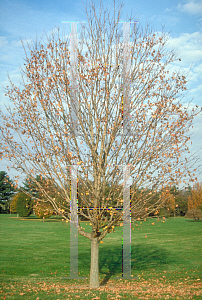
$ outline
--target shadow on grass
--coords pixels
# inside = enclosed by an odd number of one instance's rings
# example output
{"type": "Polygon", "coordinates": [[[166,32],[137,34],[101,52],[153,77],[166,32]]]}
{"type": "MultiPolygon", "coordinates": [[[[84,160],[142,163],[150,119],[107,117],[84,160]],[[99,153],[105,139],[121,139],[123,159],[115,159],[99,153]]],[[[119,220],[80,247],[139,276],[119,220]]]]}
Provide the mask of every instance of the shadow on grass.
{"type": "MultiPolygon", "coordinates": [[[[60,222],[63,220],[59,219],[45,219],[44,222],[60,222]]],[[[43,221],[41,218],[40,220],[43,222],[43,221]]]]}
{"type": "MultiPolygon", "coordinates": [[[[177,258],[173,258],[168,251],[163,248],[156,246],[137,245],[133,250],[131,254],[131,271],[139,272],[145,270],[158,268],[164,265],[174,263],[177,261],[177,258]]],[[[102,285],[106,284],[111,277],[120,275],[122,272],[122,249],[117,249],[117,247],[110,246],[110,250],[108,247],[102,249],[99,254],[99,270],[100,274],[104,274],[105,276],[100,284],[102,285]],[[106,269],[110,270],[107,273],[106,269]]]]}

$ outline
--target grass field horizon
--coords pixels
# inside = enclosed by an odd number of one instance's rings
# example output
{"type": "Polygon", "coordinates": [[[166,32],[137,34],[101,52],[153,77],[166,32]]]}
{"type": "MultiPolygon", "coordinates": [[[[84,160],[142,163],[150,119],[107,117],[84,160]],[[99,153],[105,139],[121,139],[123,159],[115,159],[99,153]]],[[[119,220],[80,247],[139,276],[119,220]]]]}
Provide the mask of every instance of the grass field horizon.
{"type": "MultiPolygon", "coordinates": [[[[131,272],[134,277],[139,276],[140,280],[117,280],[122,274],[122,227],[117,227],[114,233],[108,234],[99,247],[99,269],[101,286],[99,290],[91,290],[86,287],[89,283],[90,265],[90,240],[78,235],[79,251],[79,276],[88,278],[84,280],[62,280],[61,277],[69,276],[70,260],[70,224],[55,218],[48,219],[44,222],[34,217],[22,219],[12,215],[0,215],[1,233],[1,256],[0,279],[2,287],[2,299],[47,299],[98,299],[109,299],[110,294],[112,299],[202,299],[201,287],[202,269],[202,223],[180,217],[167,219],[164,223],[162,218],[132,223],[131,228],[131,272]],[[75,285],[85,288],[84,290],[75,287],[75,285]],[[110,290],[110,284],[116,288],[110,290]],[[74,289],[70,289],[73,284],[74,289]]],[[[86,228],[86,231],[90,231],[91,227],[88,222],[82,222],[82,227],[86,228]]]]}

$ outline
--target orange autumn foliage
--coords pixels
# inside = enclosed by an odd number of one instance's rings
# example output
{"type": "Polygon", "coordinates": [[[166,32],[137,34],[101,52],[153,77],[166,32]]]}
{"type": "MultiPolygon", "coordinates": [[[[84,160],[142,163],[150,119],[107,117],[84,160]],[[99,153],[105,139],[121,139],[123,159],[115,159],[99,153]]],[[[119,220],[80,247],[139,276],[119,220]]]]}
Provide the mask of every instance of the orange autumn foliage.
{"type": "Polygon", "coordinates": [[[45,219],[51,217],[53,213],[53,209],[49,203],[46,203],[37,201],[37,202],[34,207],[34,209],[35,213],[38,218],[43,218],[45,219]]]}
{"type": "Polygon", "coordinates": [[[16,207],[18,196],[18,194],[15,194],[12,199],[11,203],[10,204],[10,212],[15,213],[17,213],[16,207]]]}
{"type": "Polygon", "coordinates": [[[197,183],[193,185],[193,187],[191,191],[191,196],[189,196],[188,201],[188,210],[196,209],[202,207],[202,183],[197,182],[197,183]]]}

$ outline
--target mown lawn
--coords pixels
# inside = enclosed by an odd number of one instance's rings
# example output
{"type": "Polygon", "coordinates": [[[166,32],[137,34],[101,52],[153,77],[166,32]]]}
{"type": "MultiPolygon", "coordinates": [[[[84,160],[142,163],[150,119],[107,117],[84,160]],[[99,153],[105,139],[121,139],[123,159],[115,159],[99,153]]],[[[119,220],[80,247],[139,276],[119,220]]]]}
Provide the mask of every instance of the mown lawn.
{"type": "MultiPolygon", "coordinates": [[[[0,295],[1,299],[29,299],[33,300],[54,299],[154,299],[202,299],[202,222],[196,222],[183,218],[170,218],[165,221],[154,219],[132,224],[131,251],[131,267],[133,277],[139,276],[140,280],[120,280],[115,278],[121,276],[122,268],[122,227],[117,228],[115,233],[109,234],[100,245],[99,252],[99,258],[100,280],[101,286],[99,290],[93,290],[88,288],[90,268],[90,241],[79,235],[79,272],[81,277],[87,277],[87,280],[62,280],[61,277],[69,276],[70,256],[69,252],[70,240],[70,224],[54,217],[43,222],[33,217],[28,219],[17,218],[16,215],[0,215],[1,236],[0,243],[0,278],[2,291],[0,295]]],[[[82,226],[90,230],[89,223],[84,222],[82,226]]]]}

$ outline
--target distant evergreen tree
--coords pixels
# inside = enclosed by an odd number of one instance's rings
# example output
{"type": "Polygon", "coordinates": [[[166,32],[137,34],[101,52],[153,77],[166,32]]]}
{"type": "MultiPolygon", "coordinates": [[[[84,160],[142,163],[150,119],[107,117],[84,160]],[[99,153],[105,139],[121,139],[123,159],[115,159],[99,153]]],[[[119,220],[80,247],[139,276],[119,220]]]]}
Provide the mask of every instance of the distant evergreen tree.
{"type": "MultiPolygon", "coordinates": [[[[40,195],[40,193],[36,183],[28,177],[24,180],[22,188],[26,191],[30,193],[33,197],[37,197],[37,199],[40,195]]],[[[42,176],[36,175],[36,181],[40,183],[41,184],[44,179],[44,178],[40,177],[42,176]]]]}
{"type": "Polygon", "coordinates": [[[14,192],[14,184],[12,180],[9,177],[5,171],[0,171],[0,213],[8,213],[9,211],[9,209],[10,197],[13,196],[14,192]]]}

